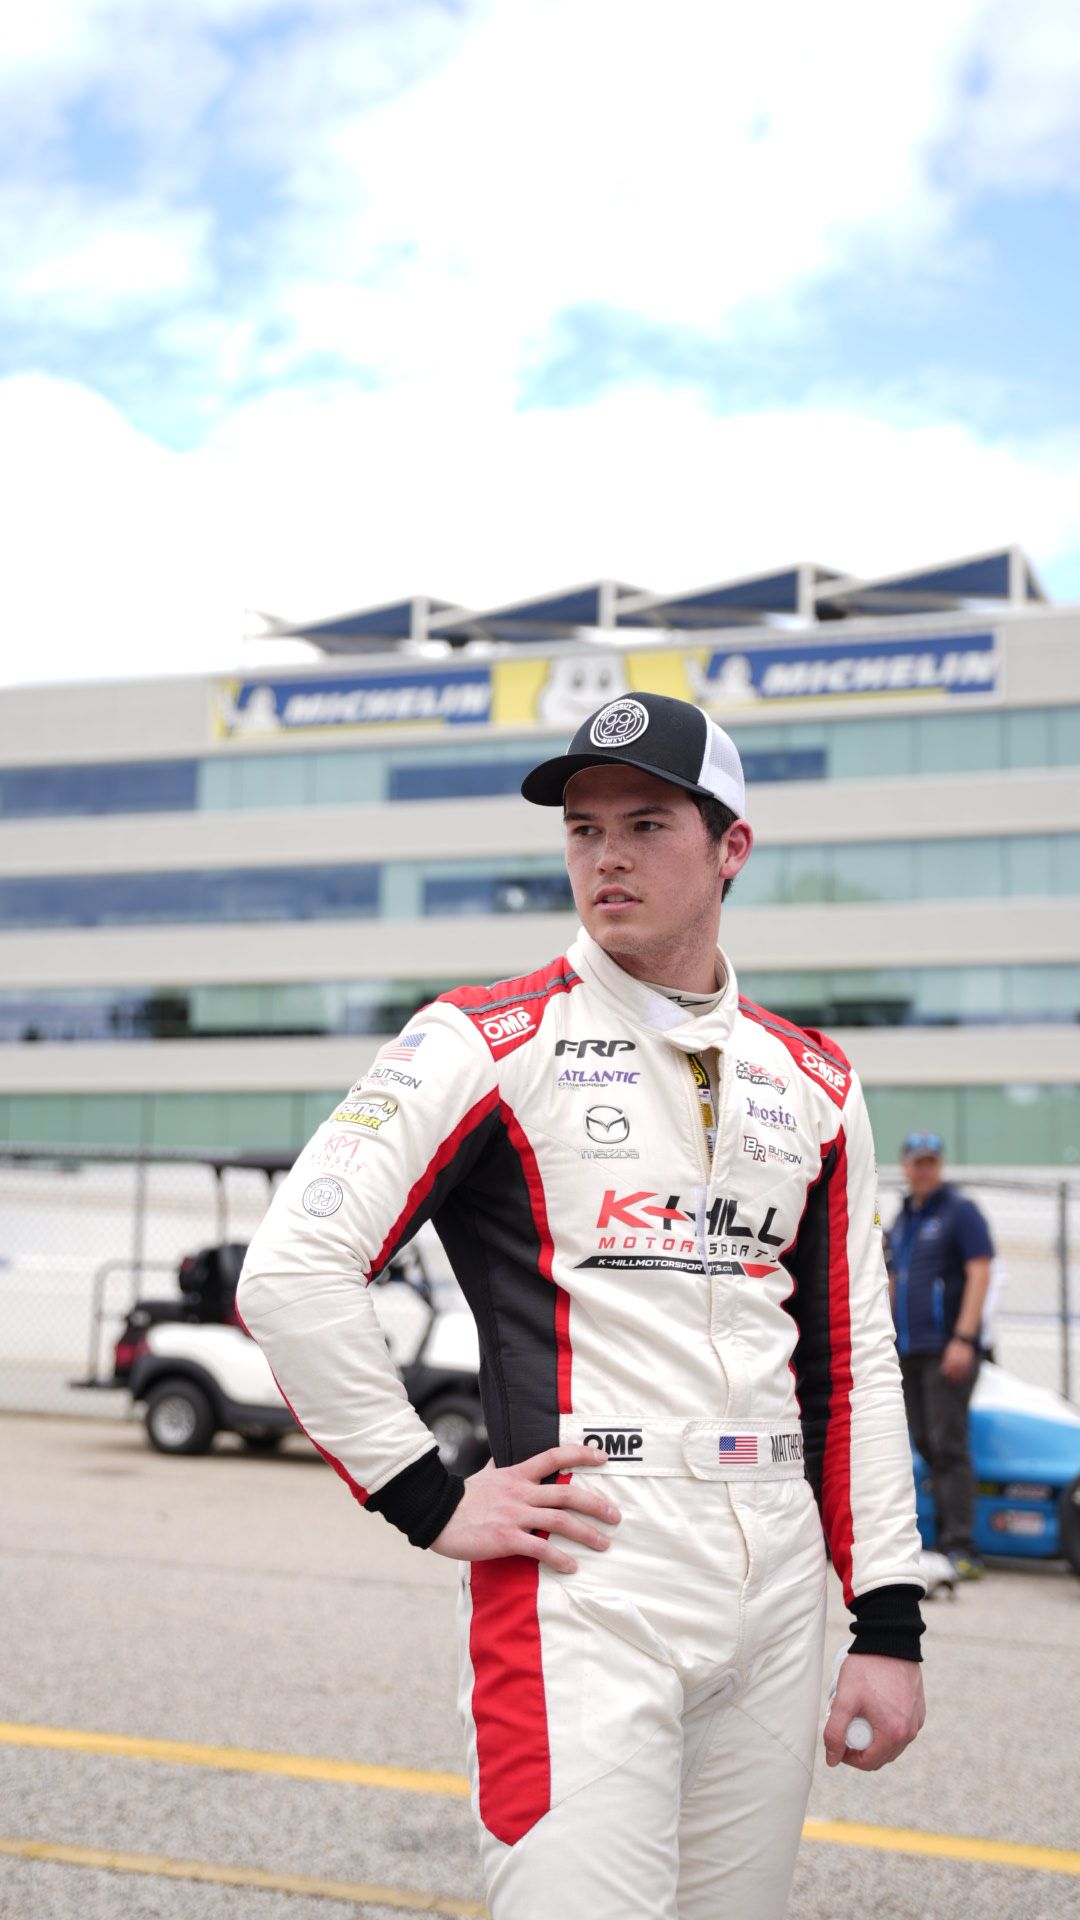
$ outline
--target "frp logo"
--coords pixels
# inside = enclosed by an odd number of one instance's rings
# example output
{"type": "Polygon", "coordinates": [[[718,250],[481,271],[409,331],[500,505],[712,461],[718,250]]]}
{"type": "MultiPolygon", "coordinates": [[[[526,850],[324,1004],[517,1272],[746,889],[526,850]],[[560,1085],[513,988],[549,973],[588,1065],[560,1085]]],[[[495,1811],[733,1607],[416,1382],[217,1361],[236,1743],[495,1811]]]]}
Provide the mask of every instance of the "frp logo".
{"type": "Polygon", "coordinates": [[[803,1049],[801,1056],[801,1063],[804,1069],[823,1084],[835,1096],[840,1096],[841,1101],[846,1095],[850,1084],[850,1076],[842,1069],[813,1049],[803,1049]]]}
{"type": "Polygon", "coordinates": [[[524,1007],[519,1005],[492,1011],[466,1009],[467,1014],[482,1035],[494,1056],[504,1055],[532,1037],[538,1031],[533,1015],[524,1007]]]}
{"type": "Polygon", "coordinates": [[[589,1038],[581,1040],[561,1039],[555,1043],[554,1051],[556,1056],[569,1054],[579,1059],[586,1057],[590,1052],[606,1058],[611,1058],[620,1051],[636,1051],[636,1043],[623,1039],[600,1039],[589,1038]]]}
{"type": "Polygon", "coordinates": [[[609,1459],[618,1460],[630,1464],[641,1464],[644,1460],[644,1437],[641,1427],[617,1426],[595,1426],[584,1429],[581,1444],[606,1454],[609,1459]]]}

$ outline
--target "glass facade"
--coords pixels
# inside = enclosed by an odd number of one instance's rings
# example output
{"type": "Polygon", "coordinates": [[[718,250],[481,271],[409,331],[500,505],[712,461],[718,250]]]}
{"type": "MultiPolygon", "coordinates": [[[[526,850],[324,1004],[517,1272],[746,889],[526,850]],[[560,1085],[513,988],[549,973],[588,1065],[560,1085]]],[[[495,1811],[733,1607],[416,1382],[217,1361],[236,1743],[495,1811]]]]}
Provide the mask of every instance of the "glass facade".
{"type": "MultiPolygon", "coordinates": [[[[169,1147],[197,1152],[259,1150],[296,1151],[333,1109],[352,1076],[345,1051],[339,1088],[309,1092],[0,1095],[0,1130],[13,1145],[169,1147]]],[[[867,1097],[881,1164],[891,1160],[905,1134],[917,1126],[940,1130],[947,1140],[951,1165],[1074,1167],[1080,1162],[1080,1091],[1070,1085],[868,1088],[867,1097]]]]}
{"type": "Polygon", "coordinates": [[[54,766],[0,768],[0,820],[192,810],[196,805],[198,761],[189,759],[54,766]]]}
{"type": "Polygon", "coordinates": [[[5,929],[118,925],[239,922],[368,917],[378,913],[379,869],[375,865],[271,868],[18,877],[0,880],[0,923],[5,929]]]}
{"type": "MultiPolygon", "coordinates": [[[[432,978],[427,981],[392,981],[232,984],[181,987],[14,990],[0,991],[0,1044],[255,1036],[388,1035],[396,1033],[416,1009],[462,981],[432,978]]],[[[910,1026],[942,1026],[1080,1022],[1080,968],[1079,964],[740,972],[739,984],[749,998],[802,1025],[823,1029],[910,1026]]]]}
{"type": "Polygon", "coordinates": [[[964,836],[920,841],[877,841],[798,845],[756,844],[752,858],[736,880],[733,901],[745,906],[877,902],[893,900],[940,900],[1062,896],[1080,893],[1080,834],[964,836]]]}
{"type": "Polygon", "coordinates": [[[835,1028],[1050,1023],[1080,1022],[1080,964],[1020,964],[1009,966],[953,966],[862,969],[739,971],[739,985],[749,998],[800,1025],[830,1030],[835,1028]]]}
{"type": "Polygon", "coordinates": [[[395,1035],[414,1011],[461,980],[406,981],[370,980],[358,983],[231,984],[181,987],[25,990],[0,992],[0,1043],[231,1038],[260,1036],[395,1035]]]}
{"type": "MultiPolygon", "coordinates": [[[[572,910],[572,895],[561,856],[524,856],[478,859],[326,865],[16,877],[0,879],[0,926],[15,929],[383,917],[390,919],[572,910]]],[[[758,845],[736,884],[735,903],[752,906],[973,898],[1042,897],[1080,894],[1080,833],[933,840],[797,845],[758,845]]]]}
{"type": "Polygon", "coordinates": [[[880,1165],[898,1156],[900,1144],[909,1131],[922,1128],[940,1132],[947,1143],[950,1163],[959,1165],[1076,1167],[1080,1160],[1080,1089],[1070,1085],[1017,1084],[970,1087],[867,1088],[866,1095],[880,1165]]]}
{"type": "MultiPolygon", "coordinates": [[[[0,819],[16,819],[147,812],[369,804],[391,800],[418,801],[516,794],[524,773],[545,756],[564,750],[566,733],[554,735],[474,740],[457,745],[324,747],[321,751],[217,754],[205,758],[0,769],[0,819]]],[[[1073,766],[1080,763],[1080,706],[893,715],[732,727],[750,783],[862,778],[1073,766]]]]}

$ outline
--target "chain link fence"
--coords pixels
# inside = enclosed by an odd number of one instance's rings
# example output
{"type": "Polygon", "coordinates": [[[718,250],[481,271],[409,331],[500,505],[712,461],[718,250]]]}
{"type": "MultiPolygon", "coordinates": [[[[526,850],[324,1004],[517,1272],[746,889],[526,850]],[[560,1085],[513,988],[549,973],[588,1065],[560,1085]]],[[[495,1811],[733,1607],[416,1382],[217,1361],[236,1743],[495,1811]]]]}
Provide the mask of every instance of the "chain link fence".
{"type": "MultiPolygon", "coordinates": [[[[209,1163],[159,1154],[140,1157],[19,1150],[0,1156],[0,1410],[124,1414],[129,1408],[123,1391],[75,1391],[71,1381],[111,1375],[112,1351],[129,1307],[138,1297],[177,1295],[180,1259],[217,1243],[249,1240],[289,1159],[284,1156],[224,1156],[209,1163]]],[[[997,1361],[1027,1380],[1080,1400],[1080,1291],[1076,1282],[1078,1188],[1063,1180],[965,1175],[961,1183],[987,1215],[998,1252],[990,1334],[997,1361]]],[[[407,1286],[381,1287],[375,1301],[392,1353],[401,1360],[418,1341],[427,1314],[407,1286]]],[[[433,1232],[425,1229],[424,1258],[437,1304],[449,1303],[457,1291],[433,1232]]],[[[888,1226],[900,1202],[900,1188],[888,1175],[881,1176],[881,1216],[888,1226]]]]}
{"type": "MultiPolygon", "coordinates": [[[[248,1242],[292,1156],[223,1156],[209,1163],[165,1154],[99,1156],[73,1152],[16,1150],[0,1154],[0,1410],[123,1416],[130,1408],[126,1391],[75,1385],[111,1377],[114,1347],[132,1304],[147,1297],[181,1299],[177,1272],[184,1257],[226,1242],[248,1242]]],[[[428,1321],[428,1310],[410,1287],[381,1287],[374,1299],[394,1359],[410,1358],[428,1321]]],[[[439,1245],[425,1241],[425,1258],[437,1305],[454,1288],[439,1245]]]]}

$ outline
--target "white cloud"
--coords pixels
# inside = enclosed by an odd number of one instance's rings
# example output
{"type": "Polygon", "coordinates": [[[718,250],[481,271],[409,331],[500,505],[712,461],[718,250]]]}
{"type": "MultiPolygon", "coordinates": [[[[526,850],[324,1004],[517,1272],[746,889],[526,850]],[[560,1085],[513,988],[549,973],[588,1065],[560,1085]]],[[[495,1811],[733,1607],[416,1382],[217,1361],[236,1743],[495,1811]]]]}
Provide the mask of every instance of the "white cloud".
{"type": "Polygon", "coordinates": [[[0,512],[6,530],[2,681],[220,669],[305,654],[241,645],[245,606],[307,618],[425,590],[480,606],[605,573],[669,591],[805,558],[872,574],[1019,539],[1043,566],[1080,541],[1080,444],[988,447],[966,428],[871,420],[839,407],[725,418],[705,416],[690,396],[640,389],[570,413],[513,415],[460,398],[450,405],[438,441],[427,443],[406,394],[345,392],[275,398],[237,413],[204,451],[173,455],[136,433],[105,402],[64,383],[27,379],[0,384],[0,512]]]}
{"type": "MultiPolygon", "coordinates": [[[[43,0],[30,25],[12,8],[0,26],[0,88],[35,157],[35,275],[61,286],[75,273],[86,304],[97,281],[104,311],[146,306],[124,203],[144,199],[175,258],[148,258],[146,282],[175,288],[180,308],[168,342],[194,339],[215,319],[248,326],[271,318],[285,335],[272,364],[279,372],[328,351],[386,380],[498,380],[509,403],[523,364],[567,305],[602,305],[719,337],[758,335],[764,323],[797,332],[803,291],[838,275],[921,274],[950,260],[964,198],[990,184],[1063,183],[1076,154],[1077,30],[1074,0],[1032,0],[1021,18],[1002,0],[912,0],[896,20],[859,0],[775,0],[756,9],[721,0],[636,0],[483,0],[451,9],[435,0],[192,1],[177,10],[153,0],[43,0]],[[63,115],[78,100],[133,145],[127,193],[88,195],[66,173],[63,115]],[[92,216],[96,235],[75,254],[65,233],[50,235],[50,204],[66,200],[92,216]],[[202,257],[183,273],[175,256],[197,209],[203,224],[202,257]],[[208,267],[226,255],[245,271],[215,289],[208,267]],[[243,211],[234,227],[227,206],[239,170],[243,211]],[[969,88],[978,61],[985,91],[969,88]]],[[[55,314],[55,324],[83,324],[82,306],[55,314]]]]}
{"type": "Polygon", "coordinates": [[[5,577],[3,585],[3,675],[10,680],[95,677],[110,673],[156,673],[202,666],[235,650],[241,596],[228,530],[201,460],[165,452],[132,429],[105,401],[73,385],[35,376],[0,382],[0,520],[5,527],[5,577]]]}
{"type": "MultiPolygon", "coordinates": [[[[15,307],[32,308],[40,322],[52,306],[52,318],[96,324],[115,316],[130,317],[142,307],[161,303],[163,297],[191,293],[202,276],[207,222],[200,213],[167,217],[147,204],[112,209],[106,214],[53,203],[31,232],[25,230],[19,262],[8,288],[8,298],[15,307]]],[[[23,223],[10,218],[11,209],[0,206],[0,231],[23,223]]]]}
{"type": "Polygon", "coordinates": [[[268,297],[285,330],[281,369],[321,351],[426,391],[428,408],[448,382],[475,382],[512,403],[522,371],[568,306],[598,305],[723,341],[800,334],[806,293],[832,282],[869,288],[890,277],[914,285],[963,271],[962,218],[970,199],[994,184],[1067,184],[1076,128],[1069,0],[1035,0],[1020,18],[1000,0],[912,0],[896,21],[858,0],[778,0],[763,8],[669,0],[661,20],[651,0],[497,0],[457,48],[412,85],[362,110],[331,85],[297,139],[294,113],[263,121],[265,141],[280,139],[279,275],[268,297]],[[970,86],[984,46],[985,95],[970,86]]]}
{"type": "Polygon", "coordinates": [[[959,111],[954,133],[954,169],[958,183],[970,193],[989,189],[1017,193],[1051,190],[1080,192],[1080,11],[1073,0],[1025,0],[1022,17],[1008,0],[992,0],[979,16],[978,32],[971,35],[969,74],[973,84],[959,111]]]}
{"type": "Polygon", "coordinates": [[[245,604],[306,618],[422,590],[480,605],[603,573],[670,590],[806,557],[871,573],[1017,539],[1045,566],[1080,542],[1080,448],[1066,441],[990,443],[914,376],[908,393],[810,397],[800,409],[721,417],[690,387],[668,392],[644,380],[575,410],[515,412],[520,380],[566,308],[597,304],[722,341],[798,330],[805,294],[839,276],[920,275],[953,255],[964,201],[997,184],[1069,185],[1075,147],[1072,0],[1034,0],[1021,18],[1001,0],[914,0],[895,18],[856,0],[776,0],[755,10],[724,1],[562,0],[480,0],[470,9],[315,0],[299,13],[269,0],[195,0],[178,10],[147,0],[41,0],[38,9],[0,12],[0,84],[27,127],[31,172],[0,201],[0,252],[15,313],[84,329],[154,316],[137,340],[166,390],[173,367],[200,381],[197,419],[219,418],[210,442],[183,456],[163,450],[92,393],[92,358],[82,385],[32,377],[0,382],[0,474],[8,678],[227,667],[238,659],[245,604]],[[130,183],[88,190],[64,174],[63,112],[88,92],[138,152],[130,183]],[[214,201],[217,168],[259,169],[254,237],[214,201]],[[380,391],[307,379],[304,358],[323,351],[380,379],[380,391]],[[308,382],[231,409],[227,393],[259,378],[308,382]],[[222,236],[235,252],[228,291],[213,284],[222,236]]]}

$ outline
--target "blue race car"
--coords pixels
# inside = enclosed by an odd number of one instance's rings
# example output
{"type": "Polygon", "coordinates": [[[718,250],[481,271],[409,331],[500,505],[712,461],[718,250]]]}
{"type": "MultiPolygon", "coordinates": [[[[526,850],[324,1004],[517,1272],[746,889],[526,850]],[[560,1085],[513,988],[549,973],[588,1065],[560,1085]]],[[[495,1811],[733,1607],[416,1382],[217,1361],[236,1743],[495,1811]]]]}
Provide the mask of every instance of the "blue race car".
{"type": "MultiPolygon", "coordinates": [[[[1035,1386],[984,1360],[970,1407],[970,1435],[976,1482],[974,1545],[979,1554],[1042,1559],[1063,1555],[1080,1574],[1080,1411],[1052,1390],[1035,1386]]],[[[919,1528],[925,1548],[935,1547],[936,1529],[930,1471],[917,1451],[914,1457],[919,1528]]]]}

